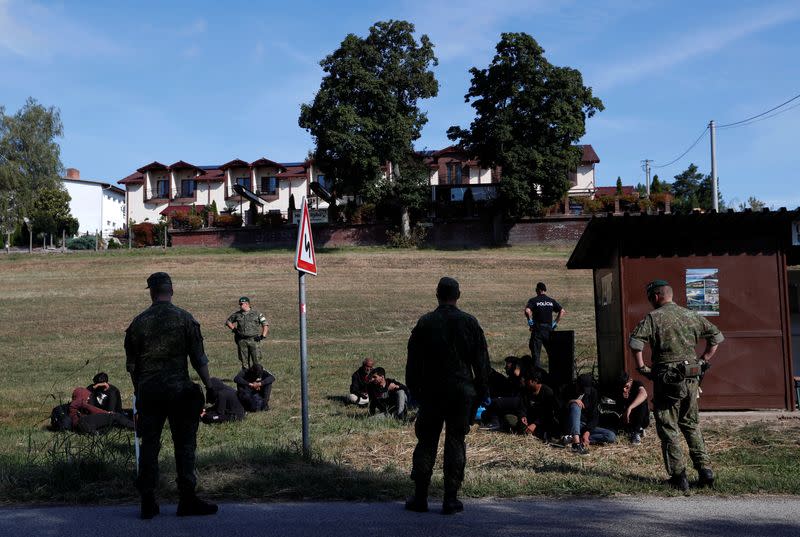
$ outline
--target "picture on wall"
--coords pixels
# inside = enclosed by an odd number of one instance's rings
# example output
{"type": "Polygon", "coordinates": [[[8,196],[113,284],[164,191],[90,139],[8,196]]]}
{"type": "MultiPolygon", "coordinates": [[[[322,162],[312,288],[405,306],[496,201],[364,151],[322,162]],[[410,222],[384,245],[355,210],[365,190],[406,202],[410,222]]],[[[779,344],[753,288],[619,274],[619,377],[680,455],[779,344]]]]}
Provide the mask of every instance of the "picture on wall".
{"type": "Polygon", "coordinates": [[[719,294],[719,270],[715,268],[705,268],[701,269],[686,269],[686,282],[687,308],[700,314],[706,316],[718,316],[720,311],[719,294]]]}

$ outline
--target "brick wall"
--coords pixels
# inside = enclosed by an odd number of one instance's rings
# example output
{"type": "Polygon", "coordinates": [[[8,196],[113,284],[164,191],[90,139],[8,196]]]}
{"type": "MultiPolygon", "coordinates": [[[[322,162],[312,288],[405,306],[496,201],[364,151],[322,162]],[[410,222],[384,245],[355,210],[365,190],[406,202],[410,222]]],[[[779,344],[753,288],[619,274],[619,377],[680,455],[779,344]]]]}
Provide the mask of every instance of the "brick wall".
{"type": "MultiPolygon", "coordinates": [[[[278,229],[243,228],[235,229],[210,229],[191,231],[171,231],[172,246],[293,248],[297,242],[297,226],[288,226],[278,229]]],[[[506,245],[545,244],[573,244],[577,242],[588,222],[589,217],[571,217],[533,219],[519,221],[506,228],[506,245]]],[[[431,247],[460,248],[488,247],[495,245],[491,222],[484,220],[461,220],[437,223],[428,229],[426,243],[431,247]]],[[[386,224],[339,226],[312,226],[315,247],[366,246],[386,245],[386,224]]]]}

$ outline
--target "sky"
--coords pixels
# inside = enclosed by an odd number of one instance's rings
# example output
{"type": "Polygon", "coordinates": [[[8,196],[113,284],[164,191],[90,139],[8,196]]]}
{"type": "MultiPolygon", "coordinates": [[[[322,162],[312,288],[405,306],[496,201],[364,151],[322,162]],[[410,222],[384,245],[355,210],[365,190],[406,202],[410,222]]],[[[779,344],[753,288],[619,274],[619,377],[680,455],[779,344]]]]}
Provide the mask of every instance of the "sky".
{"type": "MultiPolygon", "coordinates": [[[[313,139],[297,123],[301,103],[311,102],[324,74],[318,62],[336,49],[347,34],[366,35],[370,26],[380,20],[403,19],[414,23],[418,35],[427,34],[435,45],[439,96],[420,102],[429,120],[415,146],[419,149],[437,149],[450,145],[445,132],[450,125],[469,126],[474,112],[464,98],[470,84],[469,68],[487,68],[502,32],[525,32],[537,39],[550,63],[578,69],[606,108],[588,121],[583,143],[591,144],[599,155],[597,185],[644,183],[641,160],[652,159],[654,167],[666,165],[690,147],[712,119],[720,126],[754,116],[800,94],[800,1],[676,1],[482,0],[314,1],[136,2],[0,0],[0,105],[13,114],[30,95],[45,105],[60,108],[65,134],[60,141],[63,165],[80,169],[82,178],[115,182],[155,159],[166,164],[182,160],[198,165],[220,164],[236,158],[251,161],[264,157],[283,162],[302,161],[313,148],[313,139]]],[[[717,131],[717,170],[725,203],[736,206],[754,196],[772,207],[800,207],[799,160],[795,138],[800,122],[800,98],[774,117],[717,131]]],[[[692,150],[674,164],[652,170],[667,182],[694,162],[703,173],[711,173],[708,132],[692,150]]]]}

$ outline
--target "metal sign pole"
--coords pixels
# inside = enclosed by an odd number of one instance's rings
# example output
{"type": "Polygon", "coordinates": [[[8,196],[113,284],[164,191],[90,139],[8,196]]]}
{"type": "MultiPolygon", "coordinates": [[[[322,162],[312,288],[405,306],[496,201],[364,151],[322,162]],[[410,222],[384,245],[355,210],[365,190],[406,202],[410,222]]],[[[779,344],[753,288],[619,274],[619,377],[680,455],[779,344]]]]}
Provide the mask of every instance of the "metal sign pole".
{"type": "Polygon", "coordinates": [[[299,274],[299,311],[300,333],[300,357],[301,379],[302,415],[302,435],[303,455],[306,459],[310,458],[309,417],[308,411],[307,352],[306,300],[305,295],[305,273],[301,271],[299,274]]]}

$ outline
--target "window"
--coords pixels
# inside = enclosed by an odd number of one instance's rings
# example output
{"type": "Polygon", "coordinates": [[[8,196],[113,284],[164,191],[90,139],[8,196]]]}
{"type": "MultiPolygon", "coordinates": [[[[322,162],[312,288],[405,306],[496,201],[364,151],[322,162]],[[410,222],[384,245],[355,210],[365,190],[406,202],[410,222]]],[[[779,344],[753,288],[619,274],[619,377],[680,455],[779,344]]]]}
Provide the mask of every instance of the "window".
{"type": "Polygon", "coordinates": [[[161,198],[169,198],[169,189],[167,180],[158,180],[156,183],[156,197],[161,198]]]}
{"type": "Polygon", "coordinates": [[[185,198],[194,197],[196,189],[196,182],[193,178],[188,180],[183,180],[181,183],[181,197],[185,198]]]}
{"type": "Polygon", "coordinates": [[[447,163],[447,184],[461,184],[462,180],[462,169],[459,162],[447,163]]]}
{"type": "Polygon", "coordinates": [[[250,189],[250,178],[248,177],[238,177],[236,178],[235,179],[235,184],[238,185],[242,186],[245,188],[250,189]]]}
{"type": "Polygon", "coordinates": [[[331,181],[327,179],[325,175],[318,175],[317,178],[317,182],[326,190],[330,192],[331,186],[331,181]]]}
{"type": "Polygon", "coordinates": [[[277,195],[277,178],[273,176],[268,177],[261,177],[260,193],[263,195],[277,195]]]}

